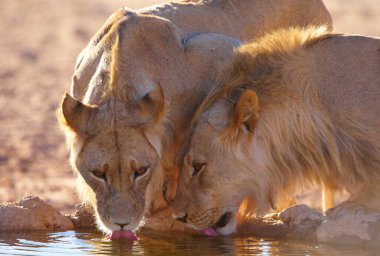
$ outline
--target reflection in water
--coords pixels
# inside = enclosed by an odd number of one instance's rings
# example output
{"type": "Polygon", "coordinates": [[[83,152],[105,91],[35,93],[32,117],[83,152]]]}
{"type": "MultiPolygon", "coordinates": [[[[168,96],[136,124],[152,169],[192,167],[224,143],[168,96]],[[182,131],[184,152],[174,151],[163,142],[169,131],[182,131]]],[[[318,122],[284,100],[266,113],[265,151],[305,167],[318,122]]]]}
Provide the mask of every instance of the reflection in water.
{"type": "Polygon", "coordinates": [[[47,233],[48,232],[10,232],[0,231],[0,254],[4,255],[133,255],[238,255],[353,255],[376,255],[380,248],[365,246],[361,247],[347,246],[335,246],[286,240],[262,239],[246,236],[218,237],[206,237],[202,235],[191,235],[180,233],[147,232],[139,235],[138,241],[133,242],[124,240],[118,241],[108,241],[99,233],[86,230],[84,231],[71,231],[47,233]]]}

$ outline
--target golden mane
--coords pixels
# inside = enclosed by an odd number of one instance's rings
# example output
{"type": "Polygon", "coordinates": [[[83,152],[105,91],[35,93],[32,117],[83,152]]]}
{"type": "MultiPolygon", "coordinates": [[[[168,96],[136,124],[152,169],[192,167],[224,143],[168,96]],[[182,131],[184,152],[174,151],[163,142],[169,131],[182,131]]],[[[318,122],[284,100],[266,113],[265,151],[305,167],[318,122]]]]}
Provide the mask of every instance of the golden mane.
{"type": "MultiPolygon", "coordinates": [[[[273,175],[269,183],[276,187],[294,187],[293,181],[300,177],[305,181],[316,182],[335,189],[339,189],[352,182],[365,182],[375,175],[376,169],[380,169],[380,150],[369,138],[367,130],[348,120],[337,123],[319,101],[319,97],[313,86],[313,79],[309,69],[304,70],[306,49],[317,42],[336,35],[328,32],[327,28],[311,26],[305,29],[295,28],[278,30],[236,50],[231,62],[222,70],[217,87],[207,96],[194,117],[191,128],[190,133],[202,114],[217,101],[224,100],[235,103],[239,95],[244,89],[253,89],[259,97],[260,108],[266,110],[266,114],[261,116],[255,134],[260,137],[259,148],[263,149],[266,166],[273,175]],[[302,96],[294,92],[302,87],[302,96]],[[375,161],[367,161],[368,157],[375,161]],[[317,169],[322,171],[312,172],[317,169]]],[[[240,151],[248,148],[238,141],[237,134],[231,133],[230,129],[224,129],[219,138],[219,149],[234,153],[238,157],[248,153],[240,151]]],[[[253,155],[255,148],[250,148],[248,154],[253,155]]]]}
{"type": "MultiPolygon", "coordinates": [[[[266,34],[251,43],[246,44],[235,50],[232,60],[219,72],[218,85],[211,91],[203,102],[194,116],[194,120],[198,120],[201,114],[215,102],[224,95],[229,95],[235,89],[243,86],[247,86],[247,78],[254,79],[252,72],[257,76],[262,77],[263,73],[267,72],[269,74],[271,68],[276,62],[280,63],[285,59],[289,59],[295,57],[303,49],[317,42],[335,35],[330,33],[327,25],[325,26],[309,26],[306,28],[296,27],[280,29],[266,34]],[[224,74],[233,74],[233,77],[229,77],[227,82],[224,74]]],[[[253,83],[257,86],[260,85],[253,83]]]]}

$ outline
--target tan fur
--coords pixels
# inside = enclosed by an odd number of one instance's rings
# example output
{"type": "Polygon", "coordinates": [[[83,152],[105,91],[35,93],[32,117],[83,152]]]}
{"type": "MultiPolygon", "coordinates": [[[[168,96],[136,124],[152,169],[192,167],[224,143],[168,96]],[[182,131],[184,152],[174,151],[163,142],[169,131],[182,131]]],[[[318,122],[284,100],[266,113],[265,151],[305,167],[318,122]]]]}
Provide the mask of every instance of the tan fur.
{"type": "Polygon", "coordinates": [[[325,24],[332,29],[332,19],[326,8],[321,0],[302,1],[294,0],[241,0],[237,1],[225,0],[202,0],[198,1],[187,1],[154,6],[146,8],[133,12],[124,8],[117,11],[108,19],[102,27],[94,36],[78,56],[75,71],[72,78],[71,95],[82,101],[91,86],[99,86],[104,83],[108,82],[109,76],[107,70],[102,70],[99,64],[103,62],[109,63],[110,59],[107,51],[112,47],[114,39],[112,31],[119,25],[126,13],[133,13],[139,15],[152,15],[170,20],[180,29],[179,33],[181,38],[185,38],[194,34],[211,32],[224,34],[244,41],[253,39],[262,35],[267,31],[282,27],[288,27],[296,25],[301,26],[306,26],[310,24],[319,25],[325,24]]]}
{"type": "MultiPolygon", "coordinates": [[[[352,195],[347,202],[334,208],[329,214],[336,215],[342,210],[365,208],[380,211],[380,136],[377,131],[380,124],[379,108],[376,102],[380,101],[380,52],[380,39],[360,36],[347,36],[331,34],[323,27],[310,27],[306,29],[294,28],[280,30],[265,36],[255,42],[240,47],[235,53],[231,62],[222,70],[219,85],[207,97],[198,110],[183,150],[183,168],[180,173],[179,188],[173,206],[178,217],[187,214],[190,226],[203,229],[214,225],[225,212],[231,211],[235,215],[240,202],[245,196],[255,196],[259,212],[266,212],[273,200],[293,193],[295,188],[313,183],[332,189],[347,189],[352,195]],[[256,124],[256,116],[260,116],[255,127],[234,126],[235,130],[231,132],[231,125],[240,119],[239,115],[246,116],[246,109],[256,109],[257,115],[250,115],[252,124],[256,124]],[[205,164],[204,169],[196,179],[189,177],[194,164],[205,164]],[[246,95],[258,95],[260,110],[255,100],[247,101],[246,95]],[[204,216],[203,221],[199,221],[199,216],[204,216]],[[219,209],[215,213],[210,209],[219,209]]],[[[219,229],[220,233],[227,234],[233,232],[235,223],[219,229]]]]}
{"type": "MultiPolygon", "coordinates": [[[[111,16],[78,57],[70,94],[66,95],[58,115],[61,122],[66,127],[71,163],[78,175],[80,190],[84,191],[84,199],[89,200],[95,209],[101,228],[106,231],[120,229],[116,222],[124,224],[131,222],[123,228],[133,229],[138,226],[144,215],[148,218],[153,218],[157,212],[166,211],[166,216],[172,215],[163,197],[163,191],[169,200],[174,197],[177,183],[177,167],[175,163],[175,156],[182,139],[183,134],[196,107],[203,99],[213,83],[219,65],[229,59],[233,48],[239,44],[238,40],[220,34],[206,33],[211,32],[221,33],[241,39],[253,39],[265,31],[284,26],[314,24],[327,24],[331,27],[331,18],[321,0],[314,0],[301,3],[295,0],[283,0],[259,1],[245,0],[239,1],[214,0],[207,1],[167,4],[133,12],[123,8],[111,16]],[[103,170],[106,163],[109,167],[106,172],[107,182],[103,181],[93,174],[103,170]],[[133,176],[142,168],[149,166],[147,174],[134,181],[133,176]],[[92,113],[86,116],[80,113],[92,113]],[[266,13],[270,6],[271,13],[266,13]]],[[[168,217],[165,221],[169,229],[174,225],[168,217]]]]}

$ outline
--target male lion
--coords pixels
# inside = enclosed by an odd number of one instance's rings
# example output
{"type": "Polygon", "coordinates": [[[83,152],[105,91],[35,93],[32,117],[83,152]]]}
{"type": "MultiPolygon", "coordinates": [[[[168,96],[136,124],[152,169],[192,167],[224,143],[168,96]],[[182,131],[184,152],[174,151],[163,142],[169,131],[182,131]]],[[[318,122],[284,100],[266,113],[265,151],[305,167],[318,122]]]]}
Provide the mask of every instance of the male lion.
{"type": "Polygon", "coordinates": [[[95,210],[99,225],[105,231],[132,230],[138,226],[145,214],[147,223],[159,229],[172,228],[171,214],[163,197],[164,180],[166,181],[165,192],[169,199],[174,196],[177,177],[177,168],[175,164],[175,156],[185,130],[197,106],[211,88],[219,65],[229,59],[233,48],[240,43],[230,37],[211,33],[198,33],[214,31],[227,34],[242,39],[254,38],[264,31],[295,24],[305,25],[310,23],[317,24],[326,23],[331,25],[331,18],[321,1],[269,0],[264,1],[252,0],[233,1],[223,0],[177,3],[134,12],[122,9],[116,12],[99,31],[79,56],[72,84],[71,95],[67,94],[64,99],[59,114],[59,119],[68,129],[67,136],[70,149],[72,166],[78,173],[79,189],[83,191],[84,199],[90,201],[95,210]],[[151,221],[161,208],[166,210],[165,220],[151,221]]]}
{"type": "Polygon", "coordinates": [[[208,235],[229,234],[235,230],[237,209],[243,198],[249,196],[256,198],[258,212],[265,212],[276,198],[279,191],[292,193],[295,186],[314,183],[331,188],[348,190],[352,197],[327,213],[333,217],[345,212],[361,209],[380,211],[380,43],[380,39],[361,36],[329,34],[324,27],[309,27],[305,29],[294,28],[279,30],[252,43],[244,45],[235,51],[231,61],[221,72],[220,81],[204,101],[198,110],[184,143],[177,193],[172,205],[174,209],[174,217],[194,228],[204,230],[208,235]]]}

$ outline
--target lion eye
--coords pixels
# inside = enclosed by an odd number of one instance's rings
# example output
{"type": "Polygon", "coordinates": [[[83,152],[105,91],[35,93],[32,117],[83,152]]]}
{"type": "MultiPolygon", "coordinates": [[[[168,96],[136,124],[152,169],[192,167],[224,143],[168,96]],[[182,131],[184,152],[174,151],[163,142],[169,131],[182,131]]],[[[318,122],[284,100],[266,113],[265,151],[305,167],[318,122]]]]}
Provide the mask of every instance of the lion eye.
{"type": "Polygon", "coordinates": [[[138,169],[138,170],[134,172],[134,180],[139,177],[145,174],[148,170],[150,166],[145,166],[138,169]]]}
{"type": "Polygon", "coordinates": [[[193,170],[192,175],[193,177],[197,176],[199,172],[200,172],[204,169],[205,163],[194,163],[192,166],[193,170]]]}
{"type": "Polygon", "coordinates": [[[94,170],[90,172],[94,175],[94,176],[103,180],[107,182],[106,174],[103,172],[99,170],[94,170]]]}

